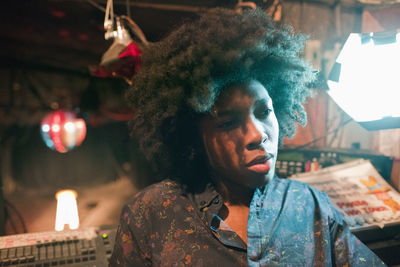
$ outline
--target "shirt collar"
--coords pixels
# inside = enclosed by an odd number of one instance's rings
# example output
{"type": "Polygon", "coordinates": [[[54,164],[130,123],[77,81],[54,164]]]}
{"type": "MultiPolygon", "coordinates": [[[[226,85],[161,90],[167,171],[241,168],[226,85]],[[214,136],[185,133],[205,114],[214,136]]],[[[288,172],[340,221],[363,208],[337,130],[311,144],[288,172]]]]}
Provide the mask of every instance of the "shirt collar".
{"type": "Polygon", "coordinates": [[[209,183],[205,186],[205,190],[204,190],[200,193],[194,194],[194,200],[197,207],[200,211],[202,211],[213,204],[219,204],[216,202],[223,202],[220,195],[216,190],[214,186],[210,183],[209,183]]]}
{"type": "MultiPolygon", "coordinates": [[[[212,231],[214,235],[220,242],[230,247],[239,249],[243,250],[247,250],[247,247],[243,240],[218,216],[220,210],[224,203],[222,196],[216,191],[215,187],[212,183],[208,183],[200,193],[195,193],[191,195],[192,200],[197,208],[201,218],[204,222],[212,231]]],[[[266,194],[267,188],[269,188],[271,184],[277,180],[275,175],[275,177],[269,181],[267,185],[257,188],[254,193],[260,196],[266,194]]]]}

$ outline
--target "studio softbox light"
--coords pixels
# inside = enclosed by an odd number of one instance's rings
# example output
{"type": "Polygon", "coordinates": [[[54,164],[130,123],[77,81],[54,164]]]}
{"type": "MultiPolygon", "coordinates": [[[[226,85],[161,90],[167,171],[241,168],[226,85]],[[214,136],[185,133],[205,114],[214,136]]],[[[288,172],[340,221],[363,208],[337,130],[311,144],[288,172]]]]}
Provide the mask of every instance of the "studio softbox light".
{"type": "Polygon", "coordinates": [[[329,94],[336,103],[350,116],[368,130],[374,130],[396,128],[400,128],[400,34],[396,31],[391,32],[369,33],[352,33],[344,44],[330,73],[328,80],[329,94]]]}

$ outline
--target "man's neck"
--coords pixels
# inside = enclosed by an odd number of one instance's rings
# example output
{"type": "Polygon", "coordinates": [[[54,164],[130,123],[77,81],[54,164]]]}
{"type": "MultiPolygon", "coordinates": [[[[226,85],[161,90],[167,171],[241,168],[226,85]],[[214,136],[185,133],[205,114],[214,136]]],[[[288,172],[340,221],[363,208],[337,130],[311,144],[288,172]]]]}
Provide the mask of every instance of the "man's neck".
{"type": "Polygon", "coordinates": [[[222,196],[224,200],[224,202],[229,203],[230,206],[244,206],[249,207],[253,196],[254,191],[255,190],[236,183],[234,183],[228,180],[217,179],[213,182],[215,182],[217,190],[222,196]]]}

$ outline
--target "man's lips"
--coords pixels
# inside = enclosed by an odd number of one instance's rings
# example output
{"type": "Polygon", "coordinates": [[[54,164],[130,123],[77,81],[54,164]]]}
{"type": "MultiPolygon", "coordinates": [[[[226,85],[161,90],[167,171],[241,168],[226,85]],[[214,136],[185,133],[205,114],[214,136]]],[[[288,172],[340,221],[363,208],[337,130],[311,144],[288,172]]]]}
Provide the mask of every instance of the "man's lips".
{"type": "Polygon", "coordinates": [[[265,153],[267,154],[257,156],[250,161],[246,164],[246,167],[248,167],[252,165],[259,164],[261,164],[267,161],[272,158],[273,158],[273,154],[271,153],[265,153]]]}
{"type": "Polygon", "coordinates": [[[255,157],[255,158],[248,163],[247,162],[246,166],[249,170],[261,173],[265,173],[269,172],[271,165],[269,160],[274,157],[273,156],[273,155],[269,153],[265,154],[267,155],[263,155],[255,157]]]}

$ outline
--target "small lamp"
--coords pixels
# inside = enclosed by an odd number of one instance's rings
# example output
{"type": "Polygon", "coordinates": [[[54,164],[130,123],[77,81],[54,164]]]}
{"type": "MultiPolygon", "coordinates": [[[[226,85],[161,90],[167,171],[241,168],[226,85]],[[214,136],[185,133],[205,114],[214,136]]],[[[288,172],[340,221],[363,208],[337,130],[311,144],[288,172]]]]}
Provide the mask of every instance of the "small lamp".
{"type": "Polygon", "coordinates": [[[62,190],[56,193],[57,205],[56,217],[55,228],[56,231],[60,231],[64,230],[65,223],[69,225],[69,229],[78,229],[79,225],[79,220],[76,197],[77,199],[77,192],[73,190],[62,190]]]}

